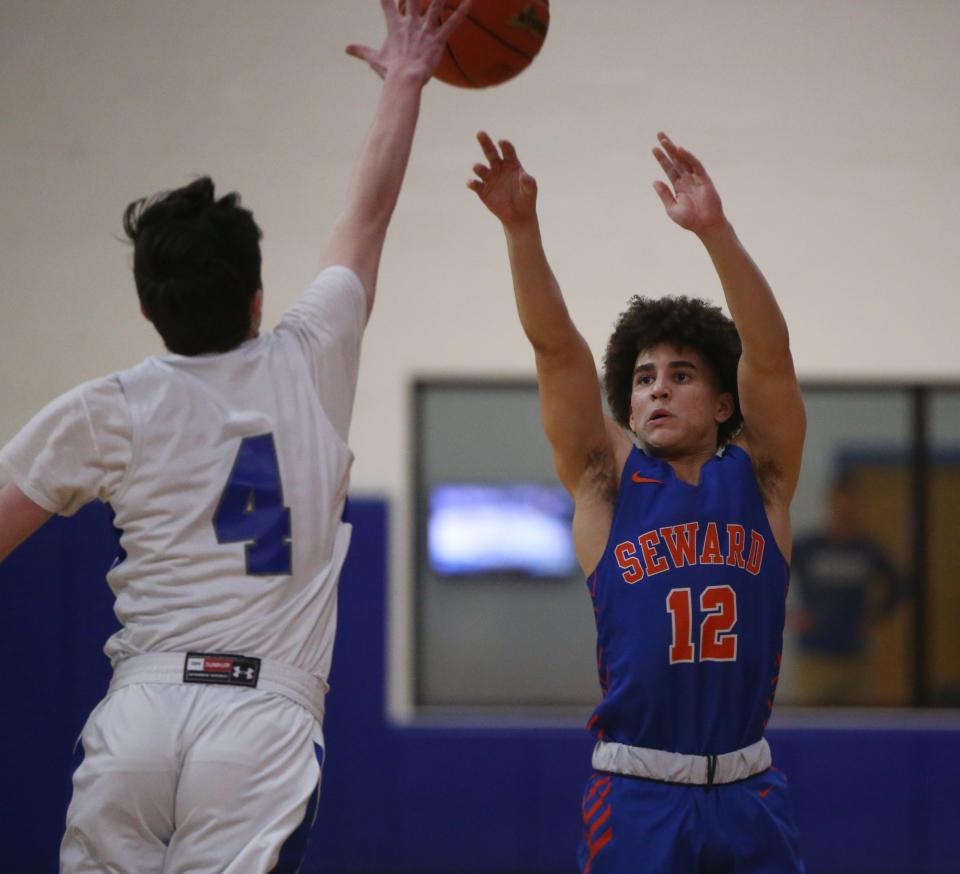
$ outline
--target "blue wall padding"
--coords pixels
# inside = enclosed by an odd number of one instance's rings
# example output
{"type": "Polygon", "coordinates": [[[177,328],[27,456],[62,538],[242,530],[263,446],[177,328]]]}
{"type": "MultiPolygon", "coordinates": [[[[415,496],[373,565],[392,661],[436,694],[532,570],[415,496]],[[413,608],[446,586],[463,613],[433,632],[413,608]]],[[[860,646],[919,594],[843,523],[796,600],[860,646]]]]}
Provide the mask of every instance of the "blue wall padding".
{"type": "MultiPolygon", "coordinates": [[[[581,792],[589,769],[590,741],[584,730],[566,729],[395,727],[384,716],[387,538],[387,510],[383,500],[357,500],[349,505],[355,538],[340,585],[340,616],[325,727],[327,753],[319,814],[302,874],[573,874],[581,792]]],[[[103,576],[118,551],[106,507],[91,504],[72,519],[54,519],[0,566],[0,654],[6,677],[0,744],[4,757],[0,826],[2,874],[55,874],[57,849],[68,799],[72,748],[86,715],[106,689],[110,670],[101,646],[116,625],[103,576]]],[[[825,726],[770,730],[775,762],[789,776],[809,874],[960,874],[960,729],[855,729],[825,726]]]]}

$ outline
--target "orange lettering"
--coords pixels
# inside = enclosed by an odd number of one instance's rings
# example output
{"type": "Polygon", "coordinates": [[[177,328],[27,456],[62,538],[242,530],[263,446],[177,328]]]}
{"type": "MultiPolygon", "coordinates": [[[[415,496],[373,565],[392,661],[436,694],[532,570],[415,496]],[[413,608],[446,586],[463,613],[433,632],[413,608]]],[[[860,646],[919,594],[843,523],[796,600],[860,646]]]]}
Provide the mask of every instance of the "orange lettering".
{"type": "Polygon", "coordinates": [[[743,552],[745,545],[745,529],[740,524],[728,523],[727,527],[728,539],[728,551],[727,564],[733,566],[744,568],[745,564],[743,552]]]}
{"type": "Polygon", "coordinates": [[[653,576],[669,569],[669,565],[663,557],[656,554],[656,547],[659,542],[659,536],[655,529],[645,533],[638,538],[645,565],[647,576],[653,576]]]}
{"type": "Polygon", "coordinates": [[[629,540],[616,545],[615,553],[619,567],[625,572],[622,575],[625,582],[632,585],[639,581],[643,578],[643,572],[640,562],[635,556],[636,551],[633,545],[629,540]]]}
{"type": "Polygon", "coordinates": [[[720,551],[718,530],[715,522],[710,522],[707,526],[703,547],[699,560],[700,564],[723,564],[723,557],[720,551]]]}
{"type": "Polygon", "coordinates": [[[762,563],[765,544],[764,538],[755,531],[751,531],[751,546],[746,568],[753,576],[759,573],[762,563]]]}
{"type": "Polygon", "coordinates": [[[678,568],[683,566],[696,564],[696,535],[700,525],[696,522],[679,525],[661,527],[660,532],[674,566],[678,568]]]}

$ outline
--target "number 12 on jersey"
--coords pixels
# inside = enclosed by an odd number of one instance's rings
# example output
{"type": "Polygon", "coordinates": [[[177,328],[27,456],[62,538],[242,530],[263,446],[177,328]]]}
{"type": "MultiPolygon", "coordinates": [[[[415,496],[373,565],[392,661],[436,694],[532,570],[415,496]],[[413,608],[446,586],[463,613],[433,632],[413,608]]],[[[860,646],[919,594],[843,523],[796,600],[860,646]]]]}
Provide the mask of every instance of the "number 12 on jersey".
{"type": "MultiPolygon", "coordinates": [[[[735,661],[737,656],[737,634],[730,633],[737,621],[736,592],[728,585],[718,585],[705,588],[700,595],[700,612],[704,615],[700,624],[699,645],[699,661],[735,661]]],[[[694,643],[692,594],[690,588],[674,588],[667,594],[666,609],[672,619],[672,641],[669,651],[670,664],[697,662],[694,643]]]]}
{"type": "Polygon", "coordinates": [[[212,520],[218,543],[245,542],[246,575],[288,575],[292,573],[291,519],[289,508],[283,505],[283,492],[276,449],[272,433],[243,438],[227,482],[212,520]]]}

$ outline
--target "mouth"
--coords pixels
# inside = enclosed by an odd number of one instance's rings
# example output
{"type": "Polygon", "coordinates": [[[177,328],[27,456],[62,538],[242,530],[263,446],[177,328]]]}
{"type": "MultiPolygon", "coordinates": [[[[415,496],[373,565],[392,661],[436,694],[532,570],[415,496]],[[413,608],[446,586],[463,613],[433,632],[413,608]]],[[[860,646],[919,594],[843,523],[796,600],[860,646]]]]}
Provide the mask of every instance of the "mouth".
{"type": "Polygon", "coordinates": [[[652,413],[648,419],[648,424],[655,424],[674,417],[669,412],[664,409],[657,409],[652,413]]]}

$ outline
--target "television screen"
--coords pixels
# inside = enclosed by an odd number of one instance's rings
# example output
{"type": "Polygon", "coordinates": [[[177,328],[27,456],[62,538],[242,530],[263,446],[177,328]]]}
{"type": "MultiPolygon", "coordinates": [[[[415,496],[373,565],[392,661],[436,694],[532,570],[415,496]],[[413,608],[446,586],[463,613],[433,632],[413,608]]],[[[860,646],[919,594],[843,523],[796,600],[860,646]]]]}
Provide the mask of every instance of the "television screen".
{"type": "Polygon", "coordinates": [[[576,564],[571,531],[573,501],[560,485],[529,482],[505,483],[446,483],[433,487],[430,492],[427,535],[429,563],[432,571],[442,576],[514,575],[537,578],[567,578],[575,571],[576,564]]]}

